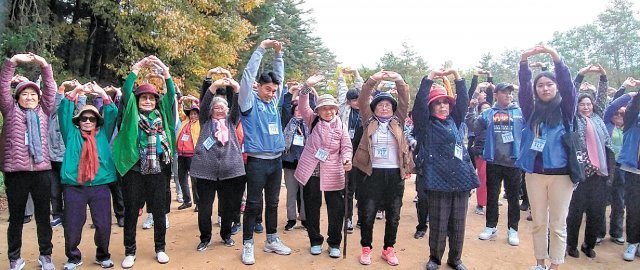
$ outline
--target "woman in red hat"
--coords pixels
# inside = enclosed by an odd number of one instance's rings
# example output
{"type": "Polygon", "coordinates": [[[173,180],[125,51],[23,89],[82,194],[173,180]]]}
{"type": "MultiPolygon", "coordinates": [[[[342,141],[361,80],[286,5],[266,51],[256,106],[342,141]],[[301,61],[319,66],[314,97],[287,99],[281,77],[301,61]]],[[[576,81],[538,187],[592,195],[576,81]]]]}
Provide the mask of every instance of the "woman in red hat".
{"type": "Polygon", "coordinates": [[[450,69],[445,71],[432,71],[427,77],[423,78],[417,95],[412,113],[414,124],[414,134],[417,141],[416,154],[417,185],[421,186],[426,192],[430,222],[429,242],[430,254],[426,269],[431,270],[438,269],[446,246],[446,239],[449,238],[449,251],[447,264],[457,270],[463,270],[467,269],[461,260],[469,195],[470,190],[479,187],[479,181],[467,151],[463,144],[464,135],[459,128],[465,117],[469,100],[465,82],[455,70],[450,69]],[[457,97],[448,96],[444,87],[433,83],[434,77],[454,75],[457,97]]]}
{"type": "Polygon", "coordinates": [[[0,78],[0,111],[5,120],[0,138],[0,170],[4,172],[9,211],[9,224],[7,233],[8,255],[11,270],[22,269],[25,265],[25,261],[20,257],[22,242],[22,234],[23,222],[28,195],[32,194],[34,206],[39,248],[39,255],[38,262],[42,265],[42,269],[56,269],[51,260],[52,246],[52,229],[50,225],[50,207],[51,187],[50,178],[51,168],[50,157],[48,153],[48,140],[47,131],[49,115],[55,110],[54,101],[56,86],[53,76],[52,66],[43,58],[30,52],[29,54],[18,54],[5,61],[0,78]],[[41,94],[39,85],[30,81],[23,81],[18,84],[14,96],[11,95],[10,81],[18,64],[27,64],[32,63],[40,65],[45,88],[41,94]]]}
{"type": "Polygon", "coordinates": [[[156,258],[159,263],[164,264],[169,262],[169,256],[165,253],[166,215],[166,202],[167,198],[166,187],[171,168],[172,154],[175,150],[176,137],[175,132],[175,119],[172,115],[176,92],[175,87],[167,66],[155,56],[150,56],[143,59],[132,66],[132,70],[122,88],[123,93],[122,100],[125,107],[123,118],[119,133],[114,141],[113,154],[117,170],[123,177],[123,185],[122,189],[125,206],[125,221],[124,232],[125,258],[122,263],[123,268],[131,268],[136,258],[136,226],[138,218],[138,209],[144,199],[152,212],[154,223],[154,237],[156,258]],[[167,93],[161,98],[155,86],[147,83],[141,85],[133,92],[134,83],[141,68],[155,66],[161,68],[167,87],[167,93]]]}
{"type": "Polygon", "coordinates": [[[177,136],[176,148],[178,155],[178,176],[183,196],[183,204],[178,207],[178,210],[189,208],[194,204],[196,204],[196,213],[198,209],[198,199],[195,178],[191,178],[193,194],[193,198],[190,196],[188,175],[190,170],[191,159],[195,153],[195,146],[198,140],[200,131],[199,116],[199,99],[198,99],[190,95],[188,96],[183,96],[179,101],[179,108],[182,108],[183,103],[186,101],[190,101],[191,105],[190,109],[185,109],[184,112],[180,111],[179,112],[182,123],[178,131],[177,136]]]}

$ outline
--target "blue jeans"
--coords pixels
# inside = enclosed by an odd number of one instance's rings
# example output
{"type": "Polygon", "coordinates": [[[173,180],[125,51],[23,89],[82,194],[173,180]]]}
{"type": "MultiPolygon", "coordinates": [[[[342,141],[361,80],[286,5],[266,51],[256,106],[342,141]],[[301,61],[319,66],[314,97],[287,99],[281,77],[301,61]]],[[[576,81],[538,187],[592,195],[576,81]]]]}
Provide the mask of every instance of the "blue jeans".
{"type": "Polygon", "coordinates": [[[257,216],[260,212],[262,196],[264,189],[266,230],[267,234],[275,234],[277,231],[277,213],[282,175],[282,162],[281,157],[269,160],[252,157],[248,157],[246,166],[247,186],[247,197],[244,216],[243,217],[243,240],[249,240],[253,239],[253,234],[257,216]]]}

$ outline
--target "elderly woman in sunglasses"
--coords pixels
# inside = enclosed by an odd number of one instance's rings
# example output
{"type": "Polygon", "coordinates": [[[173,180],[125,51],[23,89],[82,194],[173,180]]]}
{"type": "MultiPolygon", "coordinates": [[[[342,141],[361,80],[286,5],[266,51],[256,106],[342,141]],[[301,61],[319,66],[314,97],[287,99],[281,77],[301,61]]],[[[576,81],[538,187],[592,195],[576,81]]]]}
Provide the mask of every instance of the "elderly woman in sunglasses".
{"type": "Polygon", "coordinates": [[[114,131],[118,109],[103,89],[95,83],[89,83],[84,85],[79,85],[62,100],[58,111],[60,128],[66,148],[61,169],[61,181],[64,187],[64,221],[65,253],[68,259],[63,269],[76,269],[82,262],[82,256],[78,246],[81,240],[82,229],[86,221],[86,209],[88,204],[91,211],[91,217],[95,227],[96,263],[105,268],[113,267],[113,263],[110,257],[109,248],[112,218],[111,211],[111,197],[109,184],[116,180],[116,171],[111,152],[109,141],[114,131]],[[84,105],[74,117],[75,101],[81,92],[88,93],[94,93],[103,98],[104,104],[103,111],[104,117],[100,115],[98,109],[92,105],[84,105]]]}

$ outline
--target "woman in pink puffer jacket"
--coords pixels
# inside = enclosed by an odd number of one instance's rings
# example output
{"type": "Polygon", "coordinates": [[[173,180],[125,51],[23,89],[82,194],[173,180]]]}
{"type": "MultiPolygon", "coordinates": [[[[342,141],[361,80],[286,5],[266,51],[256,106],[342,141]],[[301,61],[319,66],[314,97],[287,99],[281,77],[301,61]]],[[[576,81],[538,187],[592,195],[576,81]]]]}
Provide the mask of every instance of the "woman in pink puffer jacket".
{"type": "Polygon", "coordinates": [[[50,225],[50,205],[51,185],[50,180],[51,166],[49,158],[47,129],[49,116],[54,109],[54,100],[56,88],[51,65],[43,58],[36,54],[18,54],[5,61],[0,76],[0,110],[4,119],[4,123],[0,137],[0,170],[5,173],[5,183],[10,217],[7,235],[9,265],[9,269],[22,269],[26,262],[20,257],[22,242],[23,217],[28,196],[30,192],[33,198],[40,256],[38,260],[43,269],[55,269],[54,265],[51,260],[52,246],[52,229],[50,225]],[[16,87],[15,96],[11,95],[11,81],[16,68],[19,63],[36,63],[42,68],[42,78],[45,86],[41,94],[39,85],[30,81],[22,81],[16,87]]]}
{"type": "Polygon", "coordinates": [[[311,246],[309,251],[313,256],[322,253],[322,245],[324,238],[320,233],[319,217],[323,190],[327,207],[327,211],[329,223],[328,237],[327,242],[329,246],[329,255],[333,258],[339,258],[341,254],[339,249],[342,238],[341,228],[344,215],[343,195],[345,184],[345,171],[349,171],[352,166],[352,147],[348,130],[337,115],[338,107],[336,99],[328,94],[320,96],[317,100],[315,111],[309,107],[309,93],[314,85],[324,78],[317,75],[309,78],[299,96],[299,109],[305,122],[311,131],[304,143],[305,147],[299,161],[294,177],[304,186],[303,191],[304,204],[306,216],[306,225],[311,246]]]}

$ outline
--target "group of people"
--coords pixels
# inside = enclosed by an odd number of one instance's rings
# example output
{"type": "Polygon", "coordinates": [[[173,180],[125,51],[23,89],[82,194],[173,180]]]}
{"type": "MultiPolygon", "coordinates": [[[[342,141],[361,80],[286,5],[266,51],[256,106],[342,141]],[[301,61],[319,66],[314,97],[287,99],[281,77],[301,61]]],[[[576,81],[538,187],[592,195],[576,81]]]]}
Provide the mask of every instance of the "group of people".
{"type": "Polygon", "coordinates": [[[638,161],[640,96],[624,90],[640,85],[640,81],[630,78],[611,98],[605,70],[597,64],[583,68],[574,79],[557,51],[541,44],[521,54],[518,86],[504,82],[493,85],[491,78],[481,84],[475,75],[469,88],[455,69],[432,71],[422,79],[410,110],[410,91],[401,74],[382,70],[363,80],[357,70],[345,69],[338,71],[337,98],[329,94],[319,95],[314,88],[325,77],[315,74],[301,83],[284,80],[283,43],[264,39],[252,55],[238,83],[228,71],[219,67],[209,71],[197,98],[180,94],[166,64],[153,55],[135,62],[121,89],[107,91],[94,82],[65,81],[57,88],[51,64],[37,54],[18,54],[5,61],[0,76],[0,110],[5,121],[0,139],[0,168],[4,175],[9,207],[8,254],[11,270],[23,269],[26,263],[20,256],[25,205],[32,194],[42,269],[56,269],[52,261],[52,226],[63,224],[67,260],[63,269],[74,270],[83,263],[79,247],[88,204],[95,229],[96,263],[106,269],[114,266],[109,252],[112,218],[112,195],[118,225],[124,228],[125,256],[120,266],[131,269],[136,261],[136,226],[145,203],[154,232],[155,256],[159,264],[169,263],[165,239],[171,198],[170,181],[175,174],[183,197],[179,210],[195,207],[200,235],[196,250],[203,251],[212,243],[212,212],[217,192],[220,235],[225,246],[235,246],[232,236],[242,227],[242,264],[255,264],[253,232],[262,231],[263,210],[266,228],[264,251],[288,256],[293,251],[279,238],[277,220],[281,183],[286,186],[287,231],[300,219],[309,236],[309,254],[321,255],[325,239],[319,226],[323,194],[328,214],[327,249],[330,258],[340,258],[343,229],[353,233],[355,215],[360,229],[360,264],[372,265],[374,220],[384,212],[385,226],[381,257],[391,266],[400,265],[395,248],[406,179],[416,173],[418,223],[415,238],[423,238],[428,232],[429,254],[426,269],[439,269],[449,239],[449,252],[446,264],[457,270],[466,270],[462,257],[470,192],[475,189],[479,201],[475,212],[486,216],[486,227],[477,237],[482,240],[496,238],[502,185],[508,202],[507,243],[519,246],[520,197],[525,197],[526,207],[531,209],[535,270],[558,269],[566,255],[578,257],[578,237],[583,214],[587,215],[584,241],[579,249],[588,257],[595,257],[595,245],[605,237],[605,204],[610,197],[612,210],[609,234],[613,243],[624,244],[622,229],[626,203],[626,248],[622,257],[629,262],[640,255],[640,206],[634,198],[640,193],[640,166],[638,161]],[[42,84],[13,76],[18,64],[39,64],[42,84]],[[544,69],[533,77],[529,57],[547,53],[554,62],[553,73],[544,69]],[[257,74],[267,49],[274,49],[273,70],[257,74]],[[572,177],[575,156],[581,161],[584,179],[572,177]],[[598,87],[582,82],[587,73],[600,74],[598,87]],[[154,73],[161,83],[137,76],[142,72],[154,73]],[[347,87],[347,77],[353,79],[354,88],[347,87]],[[518,89],[517,102],[512,95],[518,89]]]}

